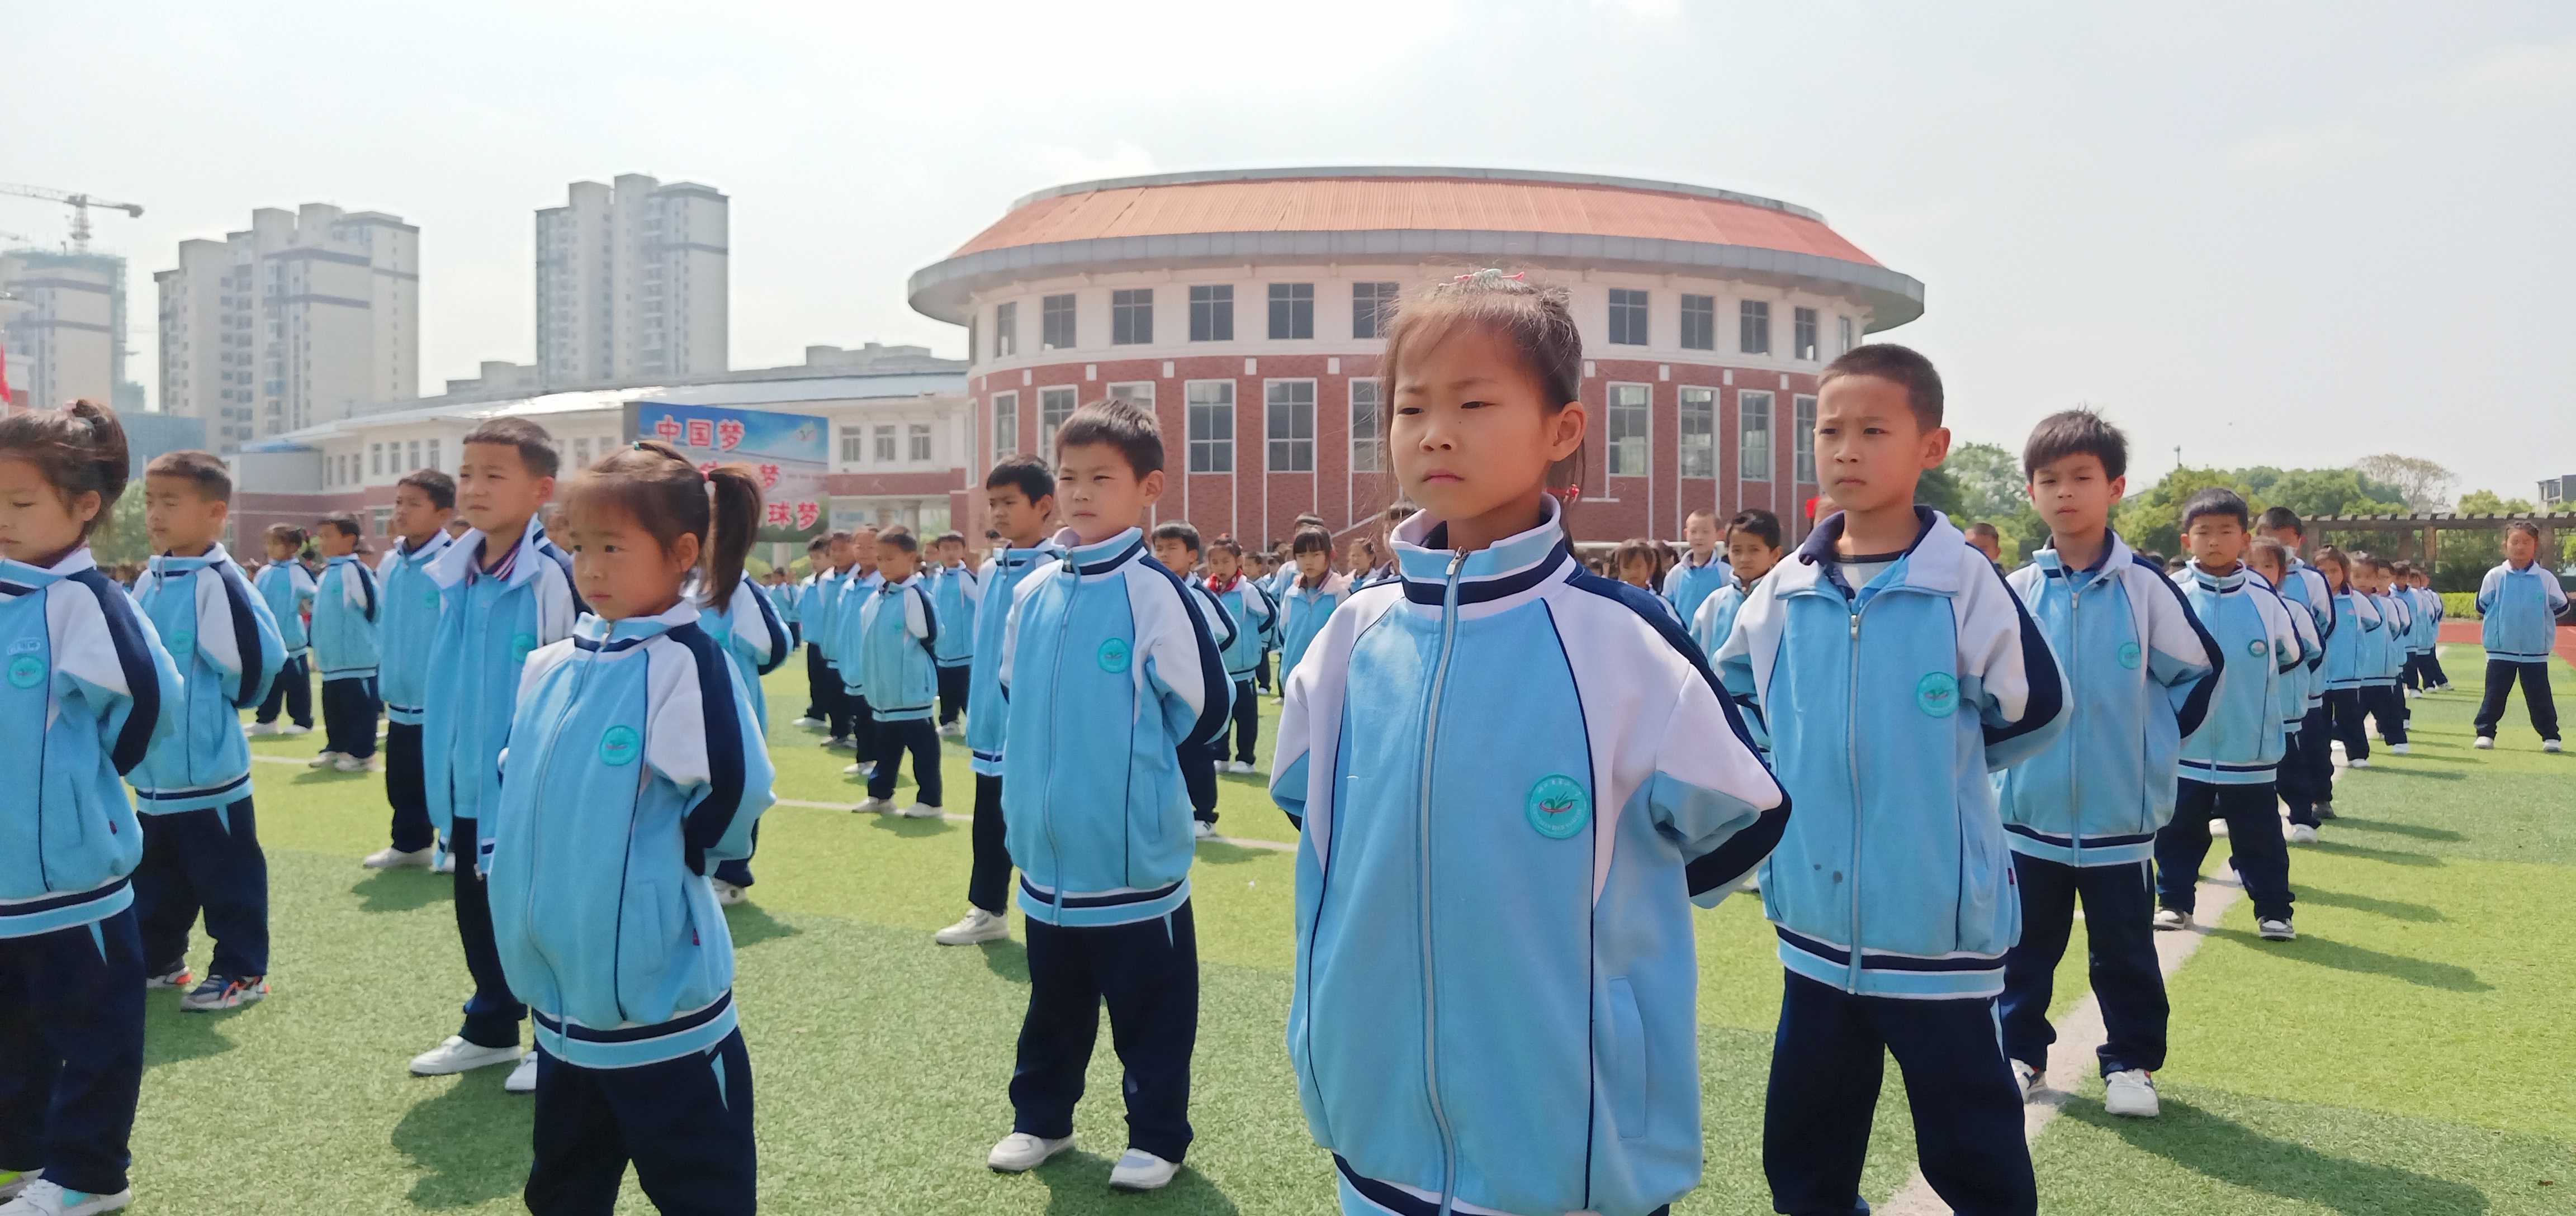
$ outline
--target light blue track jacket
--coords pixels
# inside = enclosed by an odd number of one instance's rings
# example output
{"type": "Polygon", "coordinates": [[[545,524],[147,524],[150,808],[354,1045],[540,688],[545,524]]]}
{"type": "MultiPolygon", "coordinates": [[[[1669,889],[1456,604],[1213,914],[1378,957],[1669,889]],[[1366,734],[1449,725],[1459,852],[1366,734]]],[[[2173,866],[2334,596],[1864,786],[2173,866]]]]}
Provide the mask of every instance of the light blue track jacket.
{"type": "Polygon", "coordinates": [[[765,589],[746,576],[739,579],[724,611],[718,613],[706,607],[703,587],[692,586],[691,600],[701,611],[701,627],[708,631],[732,664],[746,692],[754,726],[766,737],[766,704],[760,678],[784,663],[791,650],[790,636],[781,614],[765,589]]]}
{"type": "Polygon", "coordinates": [[[941,626],[931,592],[918,573],[896,584],[879,579],[856,605],[844,605],[845,618],[852,622],[849,647],[856,661],[842,669],[852,692],[866,688],[872,717],[880,721],[928,720],[935,714],[937,685],[934,655],[941,626]]]}
{"type": "Polygon", "coordinates": [[[2326,662],[2318,674],[2327,690],[2350,690],[2359,688],[2365,680],[2365,639],[2384,629],[2385,623],[2378,613],[2374,601],[2348,587],[2331,597],[2335,626],[2325,638],[2326,662]]]}
{"type": "Polygon", "coordinates": [[[6,649],[6,683],[0,686],[0,755],[19,792],[0,802],[0,938],[27,937],[97,922],[125,910],[134,900],[127,880],[142,855],[142,833],[122,780],[156,741],[172,735],[183,700],[181,679],[152,626],[120,587],[97,569],[85,544],[46,568],[0,559],[0,646],[6,649]]]}
{"type": "Polygon", "coordinates": [[[2135,865],[2152,857],[2155,832],[2171,820],[2177,792],[2176,768],[2184,741],[2202,727],[2225,660],[2161,565],[2142,560],[2114,533],[2100,562],[2086,570],[2067,570],[2052,544],[2006,580],[2047,639],[2067,690],[2064,731],[2043,751],[1995,776],[2007,843],[2014,853],[2071,866],[2135,865]]]}
{"type": "Polygon", "coordinates": [[[1003,638],[1018,583],[1033,570],[1061,558],[1061,551],[1051,540],[1029,549],[1006,549],[983,565],[978,575],[981,597],[976,621],[977,635],[970,670],[967,740],[973,772],[983,776],[1001,776],[1008,715],[1002,691],[1001,660],[1003,638]]]}
{"type": "Polygon", "coordinates": [[[250,759],[237,711],[260,704],[285,660],[283,645],[266,603],[219,543],[200,557],[165,555],[151,557],[133,595],[183,680],[176,731],[154,743],[142,763],[128,774],[144,814],[169,813],[224,806],[251,795],[250,759]]]}
{"type": "Polygon", "coordinates": [[[962,667],[971,665],[976,632],[975,619],[981,596],[980,582],[974,569],[962,566],[937,568],[924,581],[931,593],[938,621],[935,659],[939,667],[962,667]]]}
{"type": "MultiPolygon", "coordinates": [[[[2285,735],[2298,735],[2303,728],[2306,715],[2312,704],[2311,697],[2322,698],[2323,641],[2312,615],[2299,602],[2280,596],[2300,646],[2301,660],[2282,675],[2274,698],[2281,716],[2285,735]]],[[[2249,570],[2249,577],[2267,589],[2279,593],[2265,578],[2249,570]]]]}
{"type": "Polygon", "coordinates": [[[831,639],[827,654],[843,678],[846,691],[855,696],[867,696],[861,650],[864,607],[885,582],[879,572],[871,570],[864,572],[853,572],[835,587],[832,613],[831,639]]]}
{"type": "Polygon", "coordinates": [[[2375,592],[2369,597],[2387,626],[2365,639],[2365,654],[2372,661],[2365,678],[2365,684],[2395,687],[2402,672],[2414,626],[2411,605],[2398,595],[2375,592]]]}
{"type": "Polygon", "coordinates": [[[534,1008],[538,1045],[561,1061],[587,1068],[636,1067],[708,1050],[736,1029],[730,990],[735,966],[727,924],[706,877],[715,862],[749,857],[753,824],[772,801],[772,767],[736,668],[686,599],[661,615],[615,621],[585,615],[574,633],[529,655],[518,689],[487,864],[493,937],[512,991],[534,1008]]]}
{"type": "Polygon", "coordinates": [[[1222,591],[1202,579],[1200,585],[1224,611],[1233,634],[1232,640],[1221,648],[1221,658],[1230,680],[1238,683],[1252,680],[1267,648],[1267,640],[1278,627],[1279,609],[1275,600],[1257,582],[1239,576],[1222,591]]]}
{"type": "Polygon", "coordinates": [[[456,853],[474,855],[480,867],[494,830],[486,811],[498,810],[501,752],[507,743],[524,664],[532,652],[570,636],[576,619],[586,610],[572,585],[569,556],[546,540],[541,520],[533,517],[520,535],[503,542],[515,544],[507,569],[497,575],[485,572],[486,535],[478,529],[466,533],[430,563],[429,572],[442,591],[442,609],[428,669],[422,739],[426,799],[432,823],[445,839],[455,818],[475,819],[479,842],[450,845],[456,853]]]}
{"type": "Polygon", "coordinates": [[[2414,623],[2408,648],[2411,654],[2427,654],[2438,648],[2440,624],[2445,614],[2440,595],[2430,589],[2406,588],[2401,592],[2408,600],[2414,623]]]}
{"type": "Polygon", "coordinates": [[[792,580],[762,587],[779,619],[788,629],[791,643],[802,642],[801,602],[805,586],[803,582],[792,580]]]}
{"type": "Polygon", "coordinates": [[[2265,581],[2241,564],[2226,575],[2211,575],[2194,563],[2173,577],[2225,664],[2201,730],[2184,742],[2178,776],[2216,786],[2272,783],[2285,748],[2281,681],[2306,658],[2290,607],[2265,581]]]}
{"type": "Polygon", "coordinates": [[[1228,728],[1232,692],[1203,603],[1149,554],[1141,530],[1130,528],[1097,544],[1084,545],[1070,528],[1056,535],[1064,557],[1029,570],[1014,591],[1000,648],[1001,692],[1009,705],[1003,791],[1008,854],[1021,871],[1019,906],[1032,919],[1072,928],[1122,924],[1162,918],[1187,900],[1195,844],[1190,806],[1176,761],[1176,748],[1204,746],[1228,728]]]}
{"type": "Polygon", "coordinates": [[[1731,577],[1727,583],[1704,596],[1688,620],[1692,638],[1700,647],[1703,655],[1713,662],[1714,656],[1729,634],[1745,600],[1746,590],[1742,581],[1731,577]]]}
{"type": "Polygon", "coordinates": [[[2522,663],[2547,661],[2555,641],[2556,621],[2569,615],[2569,599],[2555,574],[2536,561],[2518,570],[2508,561],[2494,567],[2484,576],[2475,601],[2481,615],[2481,640],[2489,659],[2522,663]]]}
{"type": "Polygon", "coordinates": [[[285,562],[272,562],[261,568],[252,579],[277,625],[284,651],[290,657],[305,650],[309,643],[303,615],[316,599],[317,581],[302,561],[290,560],[285,562]]]}
{"type": "Polygon", "coordinates": [[[430,654],[438,635],[443,594],[429,567],[454,541],[442,528],[416,550],[397,537],[376,568],[384,604],[378,626],[380,691],[389,723],[419,725],[423,720],[430,654]]]}
{"type": "Polygon", "coordinates": [[[1704,600],[1723,589],[1740,586],[1722,550],[1713,551],[1707,564],[1694,564],[1689,549],[1683,548],[1680,561],[1666,574],[1659,591],[1673,608],[1676,617],[1687,625],[1695,621],[1698,610],[1704,600]]]}
{"type": "Polygon", "coordinates": [[[827,662],[834,662],[835,626],[839,594],[846,580],[846,572],[837,570],[811,578],[799,609],[807,642],[822,652],[827,662]]]}
{"type": "Polygon", "coordinates": [[[1279,674],[1283,684],[1332,613],[1354,590],[1346,576],[1328,570],[1324,580],[1316,587],[1306,587],[1302,578],[1293,578],[1287,591],[1281,597],[1280,651],[1282,655],[1279,674]]]}
{"type": "Polygon", "coordinates": [[[1444,550],[1445,530],[1418,514],[1392,535],[1403,578],[1358,592],[1324,627],[1287,685],[1272,796],[1303,828],[1297,855],[1297,948],[1288,1044],[1311,1134],[1355,1173],[1465,1212],[1644,1214],[1692,1190],[1702,1171],[1692,897],[1713,905],[1776,841],[1789,810],[1715,681],[1658,596],[1583,572],[1566,546],[1551,505],[1547,524],[1470,554],[1444,550]]]}
{"type": "Polygon", "coordinates": [[[312,642],[317,665],[324,680],[366,678],[378,675],[380,656],[378,630],[385,605],[376,573],[355,554],[330,558],[318,586],[313,609],[312,642]]]}
{"type": "Polygon", "coordinates": [[[2323,664],[2323,652],[2332,645],[2333,633],[2337,623],[2330,586],[2320,571],[2294,555],[2282,586],[2276,589],[2291,606],[2304,612],[2308,618],[2317,648],[2316,660],[2295,674],[2301,689],[2305,710],[2311,711],[2322,705],[2326,683],[2323,664]]]}
{"type": "Polygon", "coordinates": [[[1915,546],[1862,587],[1847,591],[1826,573],[1844,522],[1836,513],[1752,589],[1716,664],[1729,692],[1755,702],[1769,724],[1774,768],[1798,810],[1760,875],[1766,914],[1775,925],[1782,962],[1792,972],[1857,994],[1923,998],[1978,998],[2001,992],[2003,954],[2018,940],[2020,910],[1994,787],[1987,775],[2045,751],[2064,726],[2062,677],[2044,636],[1988,560],[1945,517],[1921,506],[1915,546]]]}

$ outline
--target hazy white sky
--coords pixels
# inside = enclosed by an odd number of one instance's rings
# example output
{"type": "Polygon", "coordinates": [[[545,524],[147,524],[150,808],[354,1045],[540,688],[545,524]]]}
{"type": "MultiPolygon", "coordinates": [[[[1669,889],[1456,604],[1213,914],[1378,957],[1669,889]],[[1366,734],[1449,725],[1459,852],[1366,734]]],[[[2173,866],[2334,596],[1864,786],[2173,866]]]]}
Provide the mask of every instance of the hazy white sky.
{"type": "MultiPolygon", "coordinates": [[[[805,343],[918,342],[962,354],[963,331],[912,313],[902,286],[1035,187],[1093,176],[1190,168],[1377,163],[1545,168],[1689,181],[1812,205],[1875,258],[1928,283],[1927,316],[1885,336],[1926,349],[1944,368],[1960,436],[2017,445],[2031,420],[2079,399],[2106,408],[2132,432],[2140,473],[2191,464],[2333,465],[2392,449],[2444,461],[2471,487],[2529,497],[2536,478],[2576,472],[2576,401],[2567,367],[2576,288],[2576,7],[2564,3],[2088,5],[1321,0],[1262,6],[1172,0],[1132,3],[446,2],[438,4],[0,4],[0,177],[145,203],[143,219],[101,216],[101,245],[133,259],[135,379],[151,385],[150,273],[173,263],[175,242],[246,226],[249,209],[317,201],[394,212],[423,227],[424,388],[488,358],[533,358],[532,210],[562,202],[564,183],[637,171],[709,183],[732,195],[733,365],[796,362],[805,343]]],[[[0,228],[59,240],[66,211],[0,196],[0,228]]]]}

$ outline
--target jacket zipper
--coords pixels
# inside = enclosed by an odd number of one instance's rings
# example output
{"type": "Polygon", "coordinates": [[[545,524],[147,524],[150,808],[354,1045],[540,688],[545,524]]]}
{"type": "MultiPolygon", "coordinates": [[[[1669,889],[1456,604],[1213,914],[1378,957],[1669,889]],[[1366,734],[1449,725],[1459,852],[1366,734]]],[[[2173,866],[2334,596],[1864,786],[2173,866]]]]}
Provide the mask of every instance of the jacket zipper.
{"type": "Polygon", "coordinates": [[[1458,578],[1469,553],[1461,551],[1455,554],[1447,570],[1443,600],[1441,641],[1427,698],[1423,756],[1418,811],[1418,847],[1421,871],[1420,891],[1421,945],[1425,1009],[1424,1028],[1426,1098],[1443,1144],[1443,1178],[1440,1214],[1449,1216],[1453,1209],[1456,1172],[1456,1142],[1439,1093],[1431,854],[1432,834],[1431,817],[1439,712],[1456,633],[1458,578]]]}
{"type": "MultiPolygon", "coordinates": [[[[1082,574],[1078,559],[1069,551],[1064,558],[1071,577],[1055,649],[1054,668],[1050,685],[1050,710],[1047,717],[1051,734],[1061,708],[1065,642],[1075,613],[1076,601],[1082,588],[1082,574]]],[[[1044,818],[1053,873],[1049,901],[1056,909],[1057,923],[1061,924],[1063,906],[1065,869],[1058,838],[1054,830],[1052,797],[1046,797],[1044,818]]],[[[1049,738],[1049,749],[1053,751],[1053,739],[1049,738]]],[[[1050,783],[1053,775],[1050,767],[1050,783]]]]}
{"type": "Polygon", "coordinates": [[[1859,993],[1862,970],[1862,922],[1861,871],[1862,825],[1865,817],[1857,750],[1860,687],[1859,682],[1861,617],[1868,605],[1862,602],[1850,605],[1849,689],[1847,695],[1846,749],[1853,811],[1853,841],[1849,872],[1851,937],[1847,962],[1847,992],[1859,993]]]}
{"type": "MultiPolygon", "coordinates": [[[[2067,667],[2064,682],[2068,720],[2066,729],[2071,733],[2076,729],[2075,718],[2081,704],[2076,666],[2083,651],[2080,623],[2080,605],[2082,592],[2111,573],[2106,567],[2103,573],[2070,593],[2068,629],[2071,654],[2065,659],[2067,667]]],[[[2070,849],[2073,866],[2081,868],[2083,808],[2081,793],[2081,765],[2074,762],[2074,748],[2068,748],[2070,788],[2070,849]]],[[[2142,653],[2140,661],[2143,667],[2146,658],[2142,653]]]]}
{"type": "MultiPolygon", "coordinates": [[[[551,763],[560,741],[560,736],[578,699],[594,659],[584,662],[576,672],[572,692],[546,736],[546,744],[537,769],[535,796],[530,799],[531,822],[529,826],[530,870],[532,875],[542,871],[542,815],[551,763]]],[[[612,952],[612,999],[619,1002],[621,1021],[625,1019],[621,999],[617,994],[620,951],[613,947],[622,946],[622,916],[625,891],[621,881],[612,952]]],[[[531,881],[525,903],[525,918],[532,927],[536,922],[535,896],[538,886],[531,881]]],[[[471,864],[480,864],[479,840],[475,846],[471,864]]],[[[477,836],[481,835],[482,819],[477,819],[477,836]]]]}

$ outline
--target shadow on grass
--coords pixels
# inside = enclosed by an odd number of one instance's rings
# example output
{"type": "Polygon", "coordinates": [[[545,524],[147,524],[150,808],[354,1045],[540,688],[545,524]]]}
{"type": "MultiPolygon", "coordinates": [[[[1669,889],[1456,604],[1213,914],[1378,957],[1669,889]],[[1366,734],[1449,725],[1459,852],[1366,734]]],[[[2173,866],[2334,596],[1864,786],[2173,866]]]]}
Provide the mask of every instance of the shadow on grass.
{"type": "Polygon", "coordinates": [[[2302,905],[2320,905],[2372,913],[2400,920],[2421,923],[2438,923],[2448,920],[2444,914],[2432,906],[2301,886],[2296,891],[2297,902],[2302,905]]]}
{"type": "MultiPolygon", "coordinates": [[[[2375,774],[2424,780],[2455,781],[2466,781],[2468,774],[2463,772],[2441,771],[2406,768],[2393,768],[2374,765],[2365,771],[2375,774]]],[[[2415,759],[2410,756],[2402,759],[2415,759]]]]}
{"type": "Polygon", "coordinates": [[[341,772],[334,768],[309,769],[293,777],[290,783],[294,785],[333,784],[351,782],[367,782],[382,775],[372,770],[341,772]]]}
{"type": "Polygon", "coordinates": [[[2107,1131],[2133,1146],[2222,1183],[2355,1216],[2382,1216],[2399,1212],[2414,1216],[2464,1216],[2489,1210],[2485,1196],[2475,1187],[2402,1169],[2324,1154],[2304,1145],[2265,1136],[2252,1128],[2165,1096],[2158,1119],[2125,1119],[2108,1114],[2097,1101],[2079,1100],[2066,1104],[2064,1116],[2107,1131]]]}
{"type": "Polygon", "coordinates": [[[351,893],[360,898],[360,911],[368,913],[393,913],[413,911],[434,903],[453,900],[454,876],[411,867],[371,871],[351,886],[351,893]]]}
{"type": "Polygon", "coordinates": [[[953,824],[942,818],[912,818],[890,813],[871,816],[875,821],[872,826],[878,830],[890,832],[902,838],[923,838],[963,830],[960,825],[953,824]]]}
{"type": "Polygon", "coordinates": [[[1221,865],[1239,864],[1282,855],[1283,851],[1234,844],[1218,840],[1200,840],[1196,846],[1196,859],[1202,863],[1221,865]]]}
{"type": "Polygon", "coordinates": [[[1156,1191],[1131,1194],[1111,1191],[1107,1183],[1113,1159],[1079,1149],[1064,1152],[1031,1172],[1050,1192],[1046,1216],[1087,1216],[1108,1210],[1123,1214],[1188,1213],[1192,1216],[1231,1216],[1241,1209],[1203,1174],[1186,1166],[1166,1186],[1156,1191]]]}
{"type": "Polygon", "coordinates": [[[735,947],[741,949],[779,938],[798,935],[803,930],[780,922],[759,906],[748,902],[727,907],[723,910],[730,936],[735,947]]]}
{"type": "Polygon", "coordinates": [[[176,1003],[178,993],[166,990],[153,990],[146,993],[145,1042],[144,1063],[145,1069],[218,1055],[233,1050],[238,1044],[221,1032],[221,1024],[257,1006],[245,1006],[230,1010],[197,1013],[181,1012],[176,1003]]]}
{"type": "Polygon", "coordinates": [[[2301,850],[2409,866],[2438,867],[2446,864],[2443,859],[2433,854],[2402,850],[2383,849],[2329,840],[2321,840],[2317,842],[2296,846],[2301,850]]]}
{"type": "Polygon", "coordinates": [[[2384,975],[2420,986],[2460,992],[2486,992],[2494,990],[2467,968],[2368,949],[2313,936],[2304,936],[2293,942],[2265,942],[2252,932],[2220,927],[2213,934],[2288,960],[2361,974],[2384,975]]]}
{"type": "Polygon", "coordinates": [[[2333,821],[2337,827],[2397,835],[2419,840],[2449,842],[2467,840],[2466,834],[2451,830],[2428,826],[2344,816],[2339,816],[2333,821]]]}
{"type": "Polygon", "coordinates": [[[1011,983],[1023,985],[1030,983],[1026,947],[1024,943],[1016,939],[1005,939],[982,943],[978,946],[988,970],[997,977],[1011,983]]]}
{"type": "Polygon", "coordinates": [[[423,1171],[406,1197],[414,1206],[425,1208],[464,1207],[519,1193],[525,1185],[531,1154],[533,1103],[526,1097],[507,1094],[501,1086],[511,1068],[495,1066],[474,1070],[448,1081],[444,1078],[418,1078],[420,1086],[450,1085],[446,1092],[414,1104],[391,1131],[390,1143],[423,1171]]]}

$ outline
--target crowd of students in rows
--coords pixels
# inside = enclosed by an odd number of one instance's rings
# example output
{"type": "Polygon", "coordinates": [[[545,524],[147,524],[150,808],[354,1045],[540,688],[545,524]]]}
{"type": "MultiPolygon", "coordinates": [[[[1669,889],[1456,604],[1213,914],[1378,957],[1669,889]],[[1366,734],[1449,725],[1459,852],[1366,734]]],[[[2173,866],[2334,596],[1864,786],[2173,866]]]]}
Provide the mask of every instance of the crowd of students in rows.
{"type": "MultiPolygon", "coordinates": [[[[863,812],[944,815],[938,736],[963,732],[976,778],[967,915],[938,942],[995,941],[1021,909],[1031,985],[991,1169],[1025,1171],[1066,1150],[1105,1003],[1129,1126],[1111,1187],[1162,1187],[1185,1161],[1199,990],[1189,867],[1216,814],[1216,771],[1255,772],[1260,697],[1276,651],[1280,716],[1268,792],[1298,827],[1295,966],[1286,1040],[1300,1099],[1349,1213],[1655,1214],[1697,1185],[1702,1169],[1693,907],[1758,890],[1784,973],[1760,1164],[1782,1213],[1853,1213],[1886,1051],[1903,1067],[1925,1178],[1960,1213],[2036,1211],[2021,1108],[2047,1067],[2050,983],[2080,902],[2109,1039],[2096,1052],[2113,1114],[2153,1117],[2168,1018],[2153,932],[2189,926],[2213,822],[2222,821],[2263,939],[2295,937],[2280,802],[2301,840],[2332,814],[2332,746],[2366,763],[2365,716],[2402,751],[2406,682],[2445,687],[2428,646],[2439,611],[2375,558],[2301,549],[2300,521],[2213,489],[2184,505],[2178,564],[2133,552],[2107,523],[2125,488],[2126,441],[2095,413],[2055,414],[2031,434],[2023,466],[2052,541],[2012,573],[1913,493],[1948,448],[1938,373],[1902,346],[1863,345],[1822,372],[1815,446],[1834,511],[1792,548],[1767,513],[1692,517],[1675,562],[1624,547],[1598,575],[1566,543],[1569,480],[1587,435],[1579,340],[1562,291],[1487,271],[1417,290],[1387,329],[1385,444],[1411,507],[1334,571],[1332,533],[1302,527],[1278,564],[1150,514],[1165,488],[1154,417],[1119,399],[1086,404],[1060,427],[1051,461],[1006,459],[985,480],[996,551],[976,564],[962,536],[860,531],[817,541],[806,579],[746,577],[761,491],[747,467],[698,468],[665,444],[636,443],[558,485],[553,441],[526,419],[488,420],[466,437],[460,472],[402,478],[389,553],[362,561],[354,519],[322,520],[319,577],[283,530],[255,580],[222,549],[230,478],[206,453],[158,457],[142,478],[155,556],[128,590],[94,568],[84,542],[126,487],[126,445],[113,413],[89,403],[0,419],[0,638],[10,649],[0,731],[38,790],[0,825],[0,1216],[80,1216],[124,1207],[147,986],[184,986],[183,1009],[234,1008],[267,992],[266,887],[243,730],[298,730],[305,649],[323,674],[324,764],[368,768],[380,705],[393,840],[364,864],[450,868],[471,994],[457,1033],[410,1062],[428,1076],[504,1064],[537,1105],[527,1206],[540,1213],[604,1211],[629,1164],[660,1211],[746,1214],[755,1206],[754,1075],[738,1024],[723,903],[741,899],[774,772],[759,679],[806,643],[813,726],[869,781],[863,812]],[[183,961],[200,910],[216,949],[202,983],[183,961]],[[893,801],[908,757],[916,800],[893,801]]],[[[2490,663],[2482,747],[2515,680],[2555,751],[2545,663],[2566,598],[2521,530],[2479,596],[2490,663]]]]}

